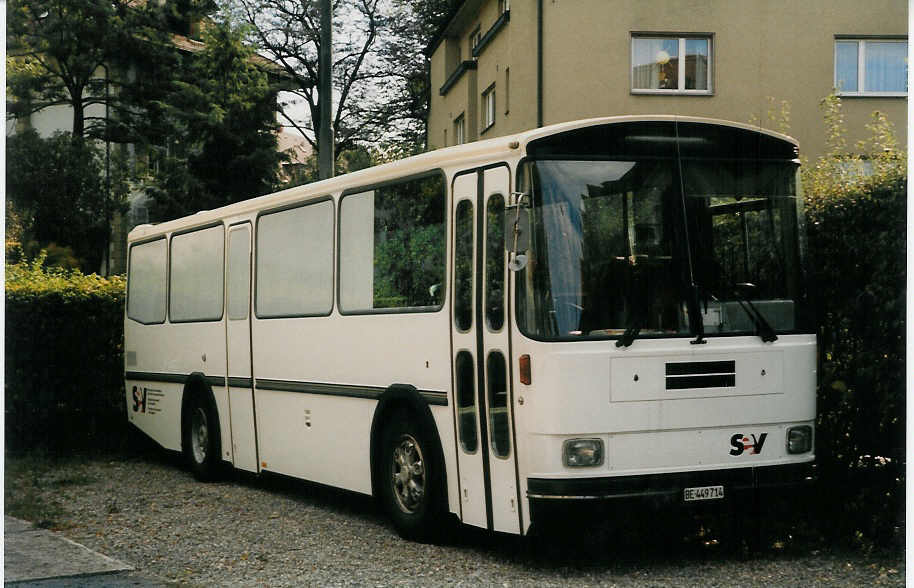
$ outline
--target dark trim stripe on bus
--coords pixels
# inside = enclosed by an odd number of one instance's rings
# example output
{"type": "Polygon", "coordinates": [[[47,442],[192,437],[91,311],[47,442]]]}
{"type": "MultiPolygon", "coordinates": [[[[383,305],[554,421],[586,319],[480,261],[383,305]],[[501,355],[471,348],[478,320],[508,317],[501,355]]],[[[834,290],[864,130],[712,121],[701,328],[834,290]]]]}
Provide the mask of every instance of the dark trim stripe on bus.
{"type": "MultiPolygon", "coordinates": [[[[257,378],[255,385],[257,389],[346,397],[355,398],[379,399],[387,388],[372,386],[359,386],[335,384],[257,378]]],[[[438,391],[416,390],[430,405],[448,406],[447,392],[438,391]]]]}
{"type": "MultiPolygon", "coordinates": [[[[187,374],[161,373],[152,372],[127,371],[125,374],[125,379],[129,380],[150,381],[168,383],[176,383],[181,384],[186,383],[191,376],[187,374]]],[[[225,376],[203,376],[204,381],[211,386],[225,386],[225,376]]]]}
{"type": "MultiPolygon", "coordinates": [[[[355,398],[379,399],[387,388],[372,386],[358,386],[258,378],[255,380],[251,378],[228,377],[228,386],[233,387],[249,388],[253,386],[260,390],[282,391],[355,398]]],[[[125,373],[125,380],[151,381],[184,384],[190,376],[182,374],[143,372],[129,371],[125,373]]],[[[442,391],[416,390],[429,405],[448,406],[447,393],[442,391]]],[[[205,381],[212,386],[225,386],[226,378],[222,376],[205,376],[205,381]]]]}

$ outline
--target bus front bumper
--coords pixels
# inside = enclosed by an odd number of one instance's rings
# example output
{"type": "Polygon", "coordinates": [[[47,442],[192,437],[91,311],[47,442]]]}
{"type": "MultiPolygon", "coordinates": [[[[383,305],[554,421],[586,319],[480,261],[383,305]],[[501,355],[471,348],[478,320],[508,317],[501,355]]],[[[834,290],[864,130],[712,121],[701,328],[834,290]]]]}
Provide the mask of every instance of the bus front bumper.
{"type": "Polygon", "coordinates": [[[779,498],[798,498],[812,486],[816,479],[814,462],[794,464],[644,475],[589,478],[561,479],[528,478],[527,496],[534,505],[597,501],[610,503],[623,502],[637,502],[658,507],[696,507],[717,505],[722,507],[751,502],[757,505],[779,498]]]}

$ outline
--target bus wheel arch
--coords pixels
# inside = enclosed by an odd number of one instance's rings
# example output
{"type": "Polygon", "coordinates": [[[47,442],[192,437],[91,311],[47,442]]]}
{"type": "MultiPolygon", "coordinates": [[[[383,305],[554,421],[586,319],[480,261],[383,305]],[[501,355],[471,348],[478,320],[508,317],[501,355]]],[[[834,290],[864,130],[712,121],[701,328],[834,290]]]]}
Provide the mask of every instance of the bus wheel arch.
{"type": "Polygon", "coordinates": [[[394,384],[381,395],[372,420],[370,442],[370,454],[372,493],[392,520],[400,536],[414,541],[429,542],[437,539],[442,528],[442,516],[447,514],[447,488],[445,464],[442,446],[435,423],[428,404],[413,386],[394,384]],[[422,488],[420,502],[414,502],[404,490],[404,484],[417,484],[422,488]],[[418,465],[414,473],[411,468],[402,468],[404,461],[418,465]],[[399,467],[399,476],[394,470],[399,467]]]}
{"type": "Polygon", "coordinates": [[[211,481],[217,478],[221,465],[221,434],[217,404],[211,388],[202,373],[193,373],[188,378],[185,384],[182,396],[181,423],[181,447],[185,460],[195,477],[201,481],[211,481]]]}

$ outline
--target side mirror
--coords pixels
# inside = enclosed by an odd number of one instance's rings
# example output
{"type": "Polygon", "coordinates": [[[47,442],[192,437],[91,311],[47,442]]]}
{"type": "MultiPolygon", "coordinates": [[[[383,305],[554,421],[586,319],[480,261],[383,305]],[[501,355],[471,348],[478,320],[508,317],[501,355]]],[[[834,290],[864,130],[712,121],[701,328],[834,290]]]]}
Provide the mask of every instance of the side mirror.
{"type": "Polygon", "coordinates": [[[505,237],[505,248],[510,253],[522,253],[528,250],[530,245],[530,220],[529,211],[524,205],[515,205],[506,208],[505,215],[505,226],[507,229],[505,237]]]}
{"type": "Polygon", "coordinates": [[[512,271],[521,271],[527,264],[527,257],[524,253],[530,248],[530,217],[529,210],[522,201],[517,204],[506,208],[505,215],[505,225],[507,229],[505,237],[505,247],[509,254],[508,268],[512,271]]]}

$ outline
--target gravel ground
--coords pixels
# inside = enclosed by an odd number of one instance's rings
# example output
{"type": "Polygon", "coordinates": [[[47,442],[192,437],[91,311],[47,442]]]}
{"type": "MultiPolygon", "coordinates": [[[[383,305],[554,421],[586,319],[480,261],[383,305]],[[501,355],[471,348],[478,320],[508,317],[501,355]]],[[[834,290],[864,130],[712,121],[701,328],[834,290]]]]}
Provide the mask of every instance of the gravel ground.
{"type": "Polygon", "coordinates": [[[7,457],[7,493],[28,484],[44,500],[61,504],[57,525],[66,536],[97,551],[133,565],[137,573],[179,584],[296,586],[300,585],[419,586],[429,585],[568,586],[695,586],[905,585],[904,555],[868,559],[865,555],[791,549],[736,556],[725,545],[673,544],[641,537],[641,548],[625,547],[630,539],[607,528],[540,543],[463,527],[455,530],[445,545],[422,545],[401,540],[368,498],[286,479],[231,476],[227,482],[200,484],[173,457],[159,451],[131,458],[71,460],[30,471],[27,460],[7,457]]]}

